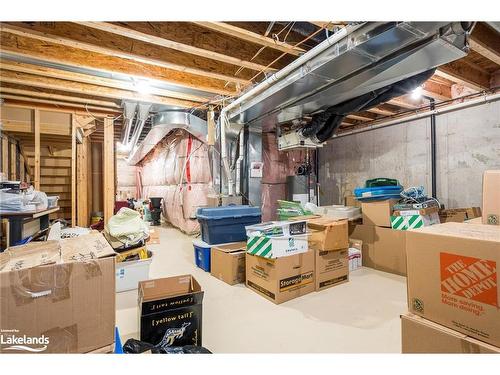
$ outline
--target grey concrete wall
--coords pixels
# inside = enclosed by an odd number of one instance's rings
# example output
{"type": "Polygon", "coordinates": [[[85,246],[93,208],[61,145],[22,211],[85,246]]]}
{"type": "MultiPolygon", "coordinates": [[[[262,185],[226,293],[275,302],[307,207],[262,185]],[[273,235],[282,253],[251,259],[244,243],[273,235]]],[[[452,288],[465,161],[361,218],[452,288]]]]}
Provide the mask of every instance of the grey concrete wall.
{"type": "MultiPolygon", "coordinates": [[[[320,205],[341,203],[345,194],[359,186],[363,186],[366,179],[377,177],[386,177],[397,178],[405,187],[423,185],[430,195],[431,188],[430,129],[430,118],[425,118],[331,140],[320,150],[320,180],[321,186],[320,205]]],[[[449,208],[481,205],[482,173],[488,169],[500,169],[500,101],[436,115],[437,143],[437,197],[449,208]]]]}

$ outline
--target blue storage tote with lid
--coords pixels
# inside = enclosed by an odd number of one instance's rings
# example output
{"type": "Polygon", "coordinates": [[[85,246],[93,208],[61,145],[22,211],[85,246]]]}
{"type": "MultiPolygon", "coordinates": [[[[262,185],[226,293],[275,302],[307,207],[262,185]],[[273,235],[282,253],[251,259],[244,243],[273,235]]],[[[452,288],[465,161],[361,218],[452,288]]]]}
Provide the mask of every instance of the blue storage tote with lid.
{"type": "Polygon", "coordinates": [[[197,212],[197,217],[201,228],[202,240],[208,244],[220,244],[224,243],[245,241],[247,240],[245,226],[256,224],[261,222],[261,211],[259,207],[253,207],[246,205],[232,205],[227,206],[204,208],[199,208],[197,212]]]}
{"type": "Polygon", "coordinates": [[[197,239],[193,240],[194,254],[196,266],[202,269],[207,272],[210,272],[211,258],[211,246],[203,241],[197,239]]]}

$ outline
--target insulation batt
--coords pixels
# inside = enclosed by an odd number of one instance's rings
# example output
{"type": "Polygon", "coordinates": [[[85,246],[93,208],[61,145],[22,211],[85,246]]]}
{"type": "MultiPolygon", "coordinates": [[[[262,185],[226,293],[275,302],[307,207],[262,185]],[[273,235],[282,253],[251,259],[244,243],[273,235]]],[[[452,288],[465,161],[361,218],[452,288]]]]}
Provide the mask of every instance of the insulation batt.
{"type": "Polygon", "coordinates": [[[199,224],[195,218],[195,214],[198,207],[208,205],[207,196],[214,193],[212,182],[208,153],[209,149],[207,145],[183,130],[177,130],[166,136],[141,162],[142,197],[146,198],[156,196],[164,198],[163,209],[163,216],[174,226],[189,234],[199,233],[199,224]]]}

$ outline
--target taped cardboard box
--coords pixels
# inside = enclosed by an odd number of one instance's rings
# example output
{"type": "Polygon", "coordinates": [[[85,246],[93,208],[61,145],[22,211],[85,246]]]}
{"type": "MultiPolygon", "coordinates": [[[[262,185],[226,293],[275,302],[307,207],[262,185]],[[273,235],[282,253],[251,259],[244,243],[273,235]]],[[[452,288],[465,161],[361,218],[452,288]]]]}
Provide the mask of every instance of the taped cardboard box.
{"type": "Polygon", "coordinates": [[[358,224],[353,224],[349,223],[349,239],[353,241],[356,240],[360,240],[362,243],[362,264],[364,267],[375,268],[375,227],[370,225],[358,224]]]}
{"type": "Polygon", "coordinates": [[[450,222],[462,222],[479,217],[481,217],[481,208],[477,207],[471,207],[467,208],[440,209],[439,213],[440,221],[441,223],[450,222]]]}
{"type": "Polygon", "coordinates": [[[500,296],[497,284],[497,268],[500,261],[500,232],[496,226],[459,223],[446,223],[406,232],[407,237],[408,303],[410,312],[492,345],[500,346],[500,312],[499,307],[500,296]]]}
{"type": "Polygon", "coordinates": [[[349,242],[349,272],[351,272],[357,269],[362,267],[362,250],[363,244],[362,240],[356,239],[350,239],[349,242]]]}
{"type": "Polygon", "coordinates": [[[246,242],[240,242],[224,245],[216,245],[211,248],[211,275],[231,285],[245,282],[245,264],[246,242]]]}
{"type": "Polygon", "coordinates": [[[246,253],[246,286],[267,299],[277,304],[311,293],[315,290],[315,251],[307,251],[309,252],[273,259],[268,259],[246,253]]]}
{"type": "Polygon", "coordinates": [[[191,274],[144,281],[139,283],[139,316],[140,340],[159,346],[178,346],[193,345],[202,346],[202,305],[204,293],[199,284],[191,274]]]}
{"type": "Polygon", "coordinates": [[[391,227],[391,222],[390,218],[392,214],[394,204],[395,204],[399,201],[396,199],[387,199],[385,200],[376,200],[364,201],[361,203],[362,211],[363,224],[384,227],[391,227]]]}
{"type": "Polygon", "coordinates": [[[0,346],[0,352],[7,353],[19,352],[32,353],[87,353],[114,343],[115,311],[115,253],[102,235],[98,233],[60,241],[34,242],[29,244],[11,248],[0,255],[0,327],[2,338],[0,346]],[[20,345],[19,350],[13,350],[13,345],[20,345]]]}
{"type": "Polygon", "coordinates": [[[334,220],[326,218],[317,218],[315,219],[308,220],[307,224],[309,231],[308,242],[310,250],[325,251],[343,249],[348,248],[349,244],[348,233],[348,220],[334,220]]]}
{"type": "Polygon", "coordinates": [[[490,170],[484,172],[483,181],[483,224],[493,225],[500,226],[500,170],[490,170]]]}
{"type": "Polygon", "coordinates": [[[402,334],[402,353],[413,353],[450,354],[454,353],[459,354],[496,354],[500,353],[500,348],[485,343],[443,326],[413,314],[408,313],[401,316],[402,334]]]}
{"type": "Polygon", "coordinates": [[[406,269],[406,231],[397,230],[389,228],[375,227],[374,246],[374,251],[372,254],[372,260],[377,270],[405,276],[407,272],[406,269]]]}
{"type": "Polygon", "coordinates": [[[329,251],[315,251],[316,291],[320,291],[349,281],[349,253],[347,247],[346,249],[329,251]]]}

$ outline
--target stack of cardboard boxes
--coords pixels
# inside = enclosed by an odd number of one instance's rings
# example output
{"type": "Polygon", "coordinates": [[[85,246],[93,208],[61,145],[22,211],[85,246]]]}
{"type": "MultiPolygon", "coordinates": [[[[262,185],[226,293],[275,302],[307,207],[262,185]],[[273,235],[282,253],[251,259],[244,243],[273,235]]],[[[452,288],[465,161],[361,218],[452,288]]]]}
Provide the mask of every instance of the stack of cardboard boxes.
{"type": "Polygon", "coordinates": [[[349,274],[348,241],[348,225],[346,220],[339,221],[325,218],[315,218],[305,221],[301,218],[296,218],[288,222],[278,222],[271,224],[277,227],[286,228],[281,232],[282,236],[265,235],[253,236],[250,229],[247,245],[246,264],[246,286],[260,295],[278,304],[315,291],[319,291],[348,281],[349,274]]]}
{"type": "Polygon", "coordinates": [[[385,200],[379,200],[362,202],[362,224],[349,223],[349,238],[362,241],[362,261],[364,266],[400,275],[406,275],[406,254],[405,250],[406,242],[406,231],[393,229],[391,227],[391,217],[396,199],[389,199],[385,200]]]}
{"type": "Polygon", "coordinates": [[[500,312],[499,308],[500,294],[497,285],[498,279],[497,268],[500,263],[500,229],[491,225],[450,222],[407,232],[408,286],[408,307],[410,313],[402,316],[402,353],[500,353],[500,312]]]}

